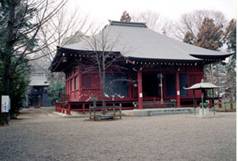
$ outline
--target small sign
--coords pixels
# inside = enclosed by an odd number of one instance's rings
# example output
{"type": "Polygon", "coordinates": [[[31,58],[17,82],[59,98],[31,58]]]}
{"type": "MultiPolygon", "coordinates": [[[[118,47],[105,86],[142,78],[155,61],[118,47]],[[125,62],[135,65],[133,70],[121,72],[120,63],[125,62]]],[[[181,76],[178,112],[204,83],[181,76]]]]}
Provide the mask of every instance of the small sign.
{"type": "Polygon", "coordinates": [[[10,97],[6,95],[2,95],[1,102],[1,112],[4,113],[9,112],[10,108],[10,97]]]}
{"type": "Polygon", "coordinates": [[[143,94],[141,93],[139,93],[139,97],[142,98],[143,96],[143,94]]]}

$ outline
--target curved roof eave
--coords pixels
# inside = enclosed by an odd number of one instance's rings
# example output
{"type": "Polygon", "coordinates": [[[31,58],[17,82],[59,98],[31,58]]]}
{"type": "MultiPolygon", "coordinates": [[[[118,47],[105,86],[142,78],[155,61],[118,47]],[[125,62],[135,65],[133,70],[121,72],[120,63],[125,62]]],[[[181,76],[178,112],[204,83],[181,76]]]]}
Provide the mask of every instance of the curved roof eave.
{"type": "Polygon", "coordinates": [[[196,58],[201,59],[224,59],[232,55],[233,54],[221,54],[217,55],[219,54],[215,55],[210,55],[196,54],[188,54],[196,58]]]}

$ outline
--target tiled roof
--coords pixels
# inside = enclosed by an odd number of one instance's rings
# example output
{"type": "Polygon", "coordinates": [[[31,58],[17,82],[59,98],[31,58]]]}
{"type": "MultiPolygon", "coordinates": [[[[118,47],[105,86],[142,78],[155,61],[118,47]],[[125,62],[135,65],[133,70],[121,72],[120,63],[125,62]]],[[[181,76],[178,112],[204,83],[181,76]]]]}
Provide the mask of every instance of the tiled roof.
{"type": "Polygon", "coordinates": [[[158,59],[184,60],[199,60],[201,56],[205,55],[206,56],[228,56],[229,54],[222,52],[215,51],[202,48],[192,45],[181,42],[168,37],[151,30],[147,27],[145,23],[128,23],[116,21],[110,21],[109,25],[105,26],[103,30],[93,37],[89,38],[83,40],[78,43],[63,46],[63,48],[69,49],[84,50],[113,51],[118,51],[125,57],[143,58],[158,59]]]}

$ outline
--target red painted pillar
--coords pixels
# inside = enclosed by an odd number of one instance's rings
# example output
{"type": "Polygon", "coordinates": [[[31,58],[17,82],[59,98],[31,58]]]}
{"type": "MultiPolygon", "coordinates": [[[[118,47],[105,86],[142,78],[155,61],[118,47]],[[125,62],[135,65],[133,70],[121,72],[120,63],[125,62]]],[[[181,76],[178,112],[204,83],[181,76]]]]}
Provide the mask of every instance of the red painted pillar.
{"type": "Polygon", "coordinates": [[[142,70],[138,70],[137,72],[137,76],[138,88],[138,109],[143,109],[143,96],[142,81],[142,70]]]}
{"type": "Polygon", "coordinates": [[[180,99],[180,83],[179,74],[179,70],[177,70],[176,73],[176,106],[179,107],[181,106],[180,99]]]}

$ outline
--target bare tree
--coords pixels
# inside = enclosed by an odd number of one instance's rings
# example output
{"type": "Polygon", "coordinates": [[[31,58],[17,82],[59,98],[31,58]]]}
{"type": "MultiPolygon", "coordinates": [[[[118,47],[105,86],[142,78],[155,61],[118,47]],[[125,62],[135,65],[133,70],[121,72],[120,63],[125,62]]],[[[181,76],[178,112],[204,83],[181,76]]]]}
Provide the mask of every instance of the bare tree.
{"type": "Polygon", "coordinates": [[[1,79],[2,81],[2,93],[10,96],[12,108],[10,113],[14,114],[19,108],[19,103],[25,91],[24,91],[27,84],[27,79],[26,75],[29,69],[25,62],[29,61],[32,57],[32,56],[45,47],[45,44],[37,45],[37,36],[41,27],[53,17],[54,17],[59,10],[64,6],[66,2],[65,0],[61,0],[57,2],[53,2],[48,0],[10,0],[6,1],[0,1],[0,15],[1,13],[0,22],[0,62],[2,65],[1,79]],[[17,83],[15,77],[19,77],[18,81],[17,83]],[[19,81],[22,85],[19,89],[19,81]],[[23,89],[20,93],[20,88],[23,89]]]}
{"type": "MultiPolygon", "coordinates": [[[[46,69],[44,70],[50,84],[50,89],[56,85],[64,86],[65,80],[65,78],[64,73],[51,73],[48,69],[56,53],[57,47],[58,46],[63,46],[67,44],[76,43],[80,41],[87,33],[90,28],[91,28],[91,24],[87,22],[89,21],[87,16],[83,17],[79,11],[79,10],[74,9],[76,10],[73,12],[68,12],[66,6],[63,6],[56,14],[55,16],[46,23],[42,25],[37,36],[39,43],[40,44],[44,45],[44,49],[43,47],[38,53],[34,55],[31,60],[34,60],[38,62],[38,64],[42,64],[42,68],[46,69]]],[[[72,8],[69,9],[72,11],[72,8]]]]}
{"type": "MultiPolygon", "coordinates": [[[[40,0],[42,1],[33,0],[25,1],[17,0],[15,1],[11,0],[7,1],[1,2],[1,7],[2,11],[5,15],[1,18],[2,36],[5,40],[3,44],[0,52],[5,65],[5,74],[4,79],[8,80],[11,74],[22,62],[22,60],[26,59],[30,60],[32,55],[36,53],[46,46],[44,44],[40,45],[36,45],[36,41],[38,33],[42,26],[54,16],[55,16],[60,9],[65,5],[66,1],[62,0],[52,6],[52,3],[47,0],[40,0]],[[14,57],[15,61],[13,62],[10,60],[14,57]],[[30,18],[33,21],[29,21],[30,18]]],[[[7,88],[10,85],[6,85],[7,88]]]]}
{"type": "Polygon", "coordinates": [[[171,24],[172,24],[169,20],[164,18],[159,14],[155,12],[151,11],[147,10],[149,11],[140,12],[142,13],[134,14],[132,17],[132,21],[135,22],[145,22],[146,24],[149,28],[162,34],[168,35],[172,28],[171,24]]]}
{"type": "Polygon", "coordinates": [[[70,14],[66,9],[64,5],[52,19],[51,19],[41,27],[38,36],[38,38],[41,44],[45,44],[45,47],[41,50],[39,52],[39,56],[38,56],[33,59],[38,59],[44,57],[46,57],[50,63],[52,61],[56,52],[57,46],[62,46],[67,44],[79,42],[87,33],[91,27],[91,25],[88,21],[88,16],[84,17],[80,15],[80,13],[76,10],[70,14]]]}
{"type": "MultiPolygon", "coordinates": [[[[107,69],[108,69],[113,66],[119,66],[114,63],[117,61],[121,58],[122,58],[122,56],[118,51],[117,53],[113,51],[114,48],[116,44],[119,41],[117,36],[112,39],[111,40],[110,33],[110,32],[108,28],[104,28],[98,33],[94,32],[90,38],[85,39],[87,42],[89,46],[90,50],[92,50],[92,64],[93,64],[97,65],[95,67],[99,74],[100,84],[101,92],[102,90],[101,96],[104,96],[105,88],[105,81],[106,73],[107,69]]],[[[94,70],[94,68],[87,68],[89,69],[85,71],[88,72],[90,72],[90,70],[94,70]]]]}
{"type": "Polygon", "coordinates": [[[176,31],[175,35],[178,39],[183,40],[185,36],[188,32],[192,35],[190,36],[196,37],[202,25],[204,18],[214,19],[213,20],[215,25],[218,26],[222,26],[226,23],[226,19],[223,13],[219,11],[201,10],[197,10],[183,15],[182,16],[179,23],[178,21],[177,24],[175,27],[176,31]]]}
{"type": "MultiPolygon", "coordinates": [[[[31,7],[26,8],[25,12],[29,12],[27,11],[31,9],[35,9],[38,11],[33,14],[35,14],[34,21],[34,25],[30,28],[25,28],[27,29],[23,32],[21,31],[26,37],[30,36],[30,39],[23,44],[19,45],[17,45],[14,49],[15,52],[18,53],[18,57],[20,54],[20,58],[22,58],[23,57],[29,59],[30,61],[33,56],[31,55],[36,55],[36,53],[39,54],[39,50],[40,51],[46,47],[47,47],[48,43],[45,42],[37,45],[38,46],[33,48],[35,49],[31,49],[30,47],[33,40],[35,39],[39,40],[38,37],[43,26],[47,24],[53,17],[57,15],[57,14],[63,7],[66,3],[67,2],[66,0],[62,0],[60,1],[56,4],[51,1],[47,0],[38,1],[36,0],[31,0],[33,1],[28,1],[28,6],[30,6],[31,7]]],[[[24,16],[25,15],[21,16],[24,17],[24,16]]]]}

